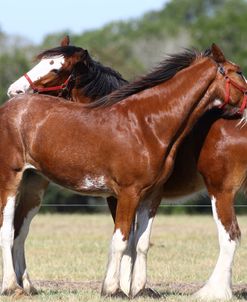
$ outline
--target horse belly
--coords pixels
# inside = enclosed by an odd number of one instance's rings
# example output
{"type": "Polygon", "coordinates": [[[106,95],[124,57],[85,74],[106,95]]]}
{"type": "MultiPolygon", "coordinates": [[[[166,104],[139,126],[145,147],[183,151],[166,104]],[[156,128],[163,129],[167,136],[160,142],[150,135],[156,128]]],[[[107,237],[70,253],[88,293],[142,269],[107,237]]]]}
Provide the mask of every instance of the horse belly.
{"type": "Polygon", "coordinates": [[[83,171],[77,170],[73,173],[70,169],[70,171],[63,172],[55,170],[51,170],[44,168],[39,172],[43,175],[58,185],[66,188],[74,192],[76,192],[82,195],[104,196],[105,197],[112,195],[112,193],[107,183],[107,178],[104,174],[86,173],[83,171]]]}
{"type": "Polygon", "coordinates": [[[46,152],[40,148],[41,152],[32,154],[32,159],[30,163],[43,175],[50,180],[61,186],[65,187],[73,191],[87,195],[98,195],[107,194],[110,190],[108,184],[108,176],[102,167],[102,166],[96,164],[97,160],[93,158],[87,158],[81,154],[70,148],[70,152],[68,153],[62,150],[58,150],[54,153],[46,152]]]}
{"type": "Polygon", "coordinates": [[[197,172],[193,175],[189,175],[185,177],[179,179],[172,176],[170,177],[172,177],[163,187],[163,198],[168,202],[184,202],[190,199],[193,199],[201,193],[205,191],[205,185],[202,176],[197,172]]]}

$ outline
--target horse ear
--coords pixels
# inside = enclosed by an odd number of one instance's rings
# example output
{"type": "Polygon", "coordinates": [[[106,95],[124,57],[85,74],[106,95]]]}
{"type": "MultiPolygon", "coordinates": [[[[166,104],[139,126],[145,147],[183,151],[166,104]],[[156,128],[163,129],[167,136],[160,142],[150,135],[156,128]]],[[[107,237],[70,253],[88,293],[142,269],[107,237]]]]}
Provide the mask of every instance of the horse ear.
{"type": "Polygon", "coordinates": [[[84,56],[87,57],[89,56],[89,54],[87,50],[85,48],[84,51],[84,56]]]}
{"type": "Polygon", "coordinates": [[[86,61],[88,60],[89,56],[89,54],[87,50],[86,49],[82,49],[81,54],[81,58],[86,61]]]}
{"type": "Polygon", "coordinates": [[[61,41],[60,45],[63,46],[68,46],[70,42],[70,39],[68,35],[64,36],[64,37],[61,41]]]}
{"type": "Polygon", "coordinates": [[[212,54],[214,59],[217,63],[222,63],[226,61],[226,59],[221,49],[214,43],[213,43],[211,47],[212,54]]]}

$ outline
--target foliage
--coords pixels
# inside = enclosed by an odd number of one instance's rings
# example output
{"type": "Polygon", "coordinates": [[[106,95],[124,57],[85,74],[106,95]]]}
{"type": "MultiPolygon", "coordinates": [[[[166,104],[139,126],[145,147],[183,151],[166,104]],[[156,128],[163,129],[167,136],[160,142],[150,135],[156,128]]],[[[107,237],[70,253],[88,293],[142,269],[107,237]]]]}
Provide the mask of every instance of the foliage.
{"type": "Polygon", "coordinates": [[[0,54],[0,75],[1,73],[0,82],[0,99],[3,103],[6,99],[7,101],[7,96],[6,91],[9,84],[22,75],[29,69],[29,64],[27,59],[25,56],[20,50],[16,49],[13,53],[6,53],[0,54]]]}
{"type": "Polygon", "coordinates": [[[203,15],[198,18],[198,22],[199,26],[193,24],[192,31],[193,39],[195,46],[206,48],[210,43],[214,41],[219,44],[226,52],[228,57],[230,57],[235,63],[235,61],[242,66],[245,71],[247,71],[247,50],[245,46],[246,34],[245,30],[246,30],[247,2],[242,0],[224,1],[224,5],[219,7],[213,14],[208,15],[203,15]]]}

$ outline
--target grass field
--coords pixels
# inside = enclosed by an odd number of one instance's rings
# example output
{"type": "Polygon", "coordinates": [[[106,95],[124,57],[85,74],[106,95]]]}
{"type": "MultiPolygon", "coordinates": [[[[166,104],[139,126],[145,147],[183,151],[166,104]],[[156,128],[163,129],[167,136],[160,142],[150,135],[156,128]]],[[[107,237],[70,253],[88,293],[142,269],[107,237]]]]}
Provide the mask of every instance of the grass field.
{"type": "MultiPolygon", "coordinates": [[[[94,302],[103,300],[100,296],[100,285],[103,278],[107,260],[108,248],[113,226],[110,216],[102,214],[86,215],[72,214],[68,215],[50,214],[40,214],[34,219],[26,247],[29,272],[31,277],[39,291],[37,296],[21,298],[17,301],[87,301],[94,302]]],[[[209,276],[213,269],[218,255],[218,244],[215,226],[211,216],[190,216],[180,215],[174,216],[158,215],[154,223],[148,262],[148,274],[149,284],[163,295],[158,301],[174,302],[179,301],[183,302],[194,301],[189,294],[197,290],[209,276]]],[[[242,232],[242,242],[236,254],[233,275],[235,297],[232,301],[243,301],[247,296],[247,275],[246,271],[247,247],[247,216],[239,216],[239,222],[242,232]]],[[[146,297],[135,299],[139,302],[155,300],[146,297]]],[[[13,299],[3,296],[0,301],[10,301],[13,299]]],[[[103,299],[107,301],[121,301],[121,299],[103,299]]]]}

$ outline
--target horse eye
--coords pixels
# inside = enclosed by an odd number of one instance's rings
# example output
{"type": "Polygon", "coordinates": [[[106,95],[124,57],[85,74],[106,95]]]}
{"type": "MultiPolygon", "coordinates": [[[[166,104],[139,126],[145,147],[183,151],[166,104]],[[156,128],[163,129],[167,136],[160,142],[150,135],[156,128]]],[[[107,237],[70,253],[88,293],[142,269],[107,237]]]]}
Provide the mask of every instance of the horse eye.
{"type": "Polygon", "coordinates": [[[57,69],[52,69],[51,72],[54,72],[52,73],[58,74],[59,70],[57,69]]]}
{"type": "Polygon", "coordinates": [[[242,76],[242,71],[237,71],[236,73],[242,76]]]}
{"type": "Polygon", "coordinates": [[[225,71],[223,66],[220,66],[219,68],[219,72],[223,75],[225,75],[225,71]]]}

